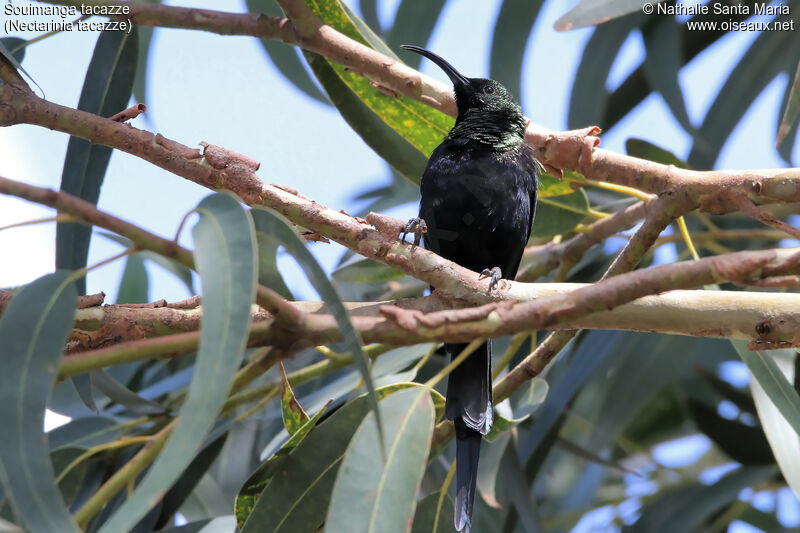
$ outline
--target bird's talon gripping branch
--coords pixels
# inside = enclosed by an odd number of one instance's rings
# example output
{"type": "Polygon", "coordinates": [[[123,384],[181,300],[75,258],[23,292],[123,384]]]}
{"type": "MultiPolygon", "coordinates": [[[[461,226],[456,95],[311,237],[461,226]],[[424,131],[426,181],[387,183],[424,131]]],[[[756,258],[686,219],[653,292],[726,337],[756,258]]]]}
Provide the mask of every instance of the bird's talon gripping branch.
{"type": "Polygon", "coordinates": [[[422,235],[428,231],[427,225],[424,219],[418,217],[414,217],[409,220],[400,236],[400,240],[404,241],[406,236],[410,233],[414,233],[414,244],[415,246],[419,245],[422,235]]]}
{"type": "Polygon", "coordinates": [[[480,279],[487,277],[491,277],[489,284],[488,291],[491,292],[497,285],[501,281],[502,277],[502,273],[499,267],[494,267],[490,269],[486,267],[480,274],[480,279]]]}

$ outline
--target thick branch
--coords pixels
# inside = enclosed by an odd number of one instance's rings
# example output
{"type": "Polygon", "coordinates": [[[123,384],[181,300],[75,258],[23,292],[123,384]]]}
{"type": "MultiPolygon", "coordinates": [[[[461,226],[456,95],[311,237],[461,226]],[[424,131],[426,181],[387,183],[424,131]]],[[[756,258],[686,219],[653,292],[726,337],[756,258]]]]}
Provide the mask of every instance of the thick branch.
{"type": "MultiPolygon", "coordinates": [[[[356,304],[353,320],[365,343],[405,345],[429,341],[465,342],[481,336],[492,337],[539,329],[618,326],[626,330],[650,319],[658,332],[757,339],[768,347],[800,344],[800,296],[792,294],[673,292],[628,303],[644,296],[663,293],[674,287],[690,287],[731,280],[760,279],[800,272],[800,249],[782,249],[727,254],[697,261],[654,267],[616,276],[592,285],[568,286],[564,293],[557,283],[553,294],[522,303],[500,302],[474,307],[426,312],[413,308],[417,301],[425,311],[433,298],[387,305],[356,304]],[[684,330],[668,331],[678,325],[684,330]]],[[[160,338],[151,338],[66,357],[62,363],[61,377],[66,377],[98,367],[158,356],[188,354],[196,349],[199,333],[189,332],[160,338]]],[[[337,321],[330,315],[307,314],[301,327],[285,328],[268,319],[252,324],[250,346],[275,345],[292,352],[302,348],[342,341],[337,321]]],[[[540,285],[510,282],[509,294],[528,300],[536,296],[540,285]]],[[[506,378],[499,392],[510,393],[516,381],[506,378]]],[[[441,307],[451,307],[453,303],[446,300],[441,307]]],[[[80,313],[89,315],[100,310],[88,310],[80,313]]]]}

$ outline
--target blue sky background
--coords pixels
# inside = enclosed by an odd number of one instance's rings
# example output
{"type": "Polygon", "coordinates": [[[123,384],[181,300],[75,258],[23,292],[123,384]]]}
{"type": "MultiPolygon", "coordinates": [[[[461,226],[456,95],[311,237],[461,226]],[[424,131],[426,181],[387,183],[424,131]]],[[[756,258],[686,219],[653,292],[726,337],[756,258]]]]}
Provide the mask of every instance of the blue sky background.
{"type": "MultiPolygon", "coordinates": [[[[184,30],[156,29],[149,60],[147,118],[139,117],[131,123],[193,147],[205,140],[262,161],[259,175],[265,182],[289,185],[328,207],[354,212],[361,206],[352,199],[360,192],[391,181],[387,167],[344,122],[335,109],[312,100],[283,79],[267,59],[258,39],[184,30]]],[[[546,2],[527,44],[523,75],[522,109],[536,122],[554,130],[565,129],[571,82],[591,28],[562,33],[552,30],[555,20],[577,2],[546,2]]],[[[114,152],[100,198],[99,207],[161,235],[172,237],[182,217],[210,192],[126,153],[114,152]]],[[[448,1],[427,48],[433,49],[470,77],[488,75],[491,37],[500,2],[480,0],[448,1]]],[[[97,34],[74,32],[53,36],[28,48],[23,65],[53,102],[76,107],[97,34]]],[[[58,189],[68,140],[67,135],[31,126],[0,127],[0,176],[58,189]]],[[[750,109],[722,151],[717,169],[784,167],[774,148],[777,109],[789,78],[783,75],[770,84],[750,109]]],[[[698,126],[726,77],[756,34],[740,31],[725,37],[686,66],[680,77],[691,121],[698,126]]],[[[53,270],[55,225],[48,223],[0,232],[0,287],[24,284],[53,270]]],[[[626,139],[638,136],[686,157],[692,141],[675,120],[658,94],[650,96],[631,114],[602,138],[602,147],[623,153],[626,139]]],[[[54,215],[51,210],[0,195],[0,226],[54,215]]],[[[629,37],[606,85],[613,90],[645,56],[640,34],[629,37]]],[[[119,261],[88,274],[87,292],[105,291],[108,302],[114,302],[124,262],[119,261]]],[[[189,295],[183,285],[158,266],[150,265],[150,298],[182,299],[189,295]]],[[[288,257],[278,262],[297,297],[317,299],[313,291],[288,257]]],[[[344,251],[336,244],[311,244],[312,251],[326,270],[332,270],[344,251]]],[[[247,11],[243,1],[186,1],[169,4],[242,12],[247,11]]],[[[118,253],[119,246],[95,235],[90,250],[90,265],[118,253]]],[[[379,14],[385,27],[390,25],[399,0],[380,1],[379,14]]],[[[683,445],[683,459],[709,445],[703,436],[683,445]]],[[[415,215],[417,206],[411,203],[388,212],[402,220],[415,215]]],[[[421,70],[445,82],[445,75],[429,62],[423,61],[421,70]]],[[[674,260],[674,246],[660,248],[661,261],[674,260]]],[[[788,518],[790,524],[800,523],[795,502],[788,518]]],[[[180,242],[191,249],[190,231],[183,231],[180,242]]],[[[730,369],[730,378],[742,373],[740,364],[730,369]]],[[[358,12],[357,1],[347,2],[358,12]]],[[[17,34],[28,39],[36,34],[17,34]]],[[[602,511],[595,518],[603,522],[602,511]]]]}

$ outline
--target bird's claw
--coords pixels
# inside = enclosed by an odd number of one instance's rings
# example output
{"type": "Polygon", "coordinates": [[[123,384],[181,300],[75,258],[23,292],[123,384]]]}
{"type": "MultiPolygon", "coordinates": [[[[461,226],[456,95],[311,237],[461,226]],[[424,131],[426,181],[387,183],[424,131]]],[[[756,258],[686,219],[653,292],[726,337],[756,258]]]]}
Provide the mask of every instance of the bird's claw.
{"type": "Polygon", "coordinates": [[[404,241],[406,236],[410,233],[414,233],[414,246],[419,245],[422,235],[426,233],[428,229],[425,220],[418,217],[410,219],[400,235],[400,240],[404,241]]]}
{"type": "Polygon", "coordinates": [[[494,289],[502,278],[502,273],[499,267],[494,267],[490,269],[486,267],[480,274],[480,280],[486,277],[490,277],[489,285],[488,290],[490,292],[494,289]]]}

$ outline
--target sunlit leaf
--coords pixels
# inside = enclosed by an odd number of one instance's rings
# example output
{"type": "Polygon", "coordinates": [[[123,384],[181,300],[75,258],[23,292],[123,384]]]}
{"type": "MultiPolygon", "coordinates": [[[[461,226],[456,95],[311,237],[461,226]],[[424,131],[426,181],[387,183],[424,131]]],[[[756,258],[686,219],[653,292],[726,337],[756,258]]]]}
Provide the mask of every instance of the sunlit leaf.
{"type": "MultiPolygon", "coordinates": [[[[427,157],[442,140],[454,123],[452,118],[417,101],[401,96],[388,95],[372,86],[371,82],[358,74],[348,71],[342,66],[312,54],[305,55],[325,88],[336,85],[329,69],[339,78],[339,84],[343,84],[350,89],[360,102],[368,108],[397,134],[421,154],[413,159],[423,161],[422,168],[427,157]]],[[[385,159],[408,178],[417,183],[421,177],[421,171],[411,170],[409,165],[387,151],[398,149],[387,144],[379,151],[376,147],[376,141],[359,129],[368,128],[373,134],[377,133],[386,139],[392,138],[391,133],[385,131],[380,124],[368,119],[363,112],[354,115],[334,102],[351,125],[365,122],[356,131],[385,159]]],[[[309,7],[329,25],[349,37],[371,47],[369,40],[361,34],[338,0],[305,0],[309,7]]],[[[340,88],[333,93],[343,93],[340,88]]],[[[351,106],[353,99],[348,99],[351,106]]]]}
{"type": "MultiPolygon", "coordinates": [[[[774,399],[776,385],[767,379],[757,379],[755,372],[751,369],[752,377],[750,381],[750,387],[762,427],[783,476],[789,486],[800,499],[800,464],[797,460],[800,449],[800,437],[795,426],[788,419],[780,401],[774,399]]],[[[778,371],[787,383],[796,380],[794,360],[798,356],[791,350],[775,350],[775,357],[772,361],[773,371],[778,371]]],[[[747,349],[744,343],[737,345],[737,341],[731,341],[741,357],[747,349]]],[[[789,397],[789,391],[785,390],[785,395],[789,397]]],[[[776,381],[781,381],[775,374],[776,381]]],[[[785,389],[785,385],[780,388],[785,389]]]]}
{"type": "MultiPolygon", "coordinates": [[[[242,533],[267,532],[298,533],[315,532],[325,519],[338,469],[351,438],[370,410],[368,398],[364,395],[344,405],[318,426],[287,455],[276,461],[271,472],[271,479],[259,498],[242,529],[242,533]]],[[[380,388],[376,392],[379,399],[409,388],[419,391],[419,385],[405,383],[380,388]]]]}
{"type": "Polygon", "coordinates": [[[589,207],[588,199],[585,192],[581,189],[570,194],[551,197],[540,198],[536,210],[536,214],[531,235],[535,237],[550,237],[567,232],[572,229],[586,217],[589,207]]]}
{"type": "Polygon", "coordinates": [[[415,387],[385,397],[380,404],[384,422],[385,446],[382,454],[372,413],[368,414],[359,426],[347,448],[336,478],[326,519],[326,529],[330,531],[371,532],[405,532],[413,519],[417,493],[427,460],[434,423],[434,408],[428,393],[415,387]]]}
{"type": "Polygon", "coordinates": [[[739,355],[748,367],[752,376],[758,383],[774,405],[799,436],[800,434],[800,398],[792,383],[778,365],[775,359],[781,355],[775,351],[766,352],[748,350],[746,341],[732,340],[731,342],[739,355]]]}
{"type": "Polygon", "coordinates": [[[249,477],[239,490],[235,502],[235,511],[238,527],[242,527],[252,511],[262,492],[278,469],[286,455],[306,437],[315,426],[331,402],[329,401],[312,417],[306,421],[300,429],[292,435],[290,439],[274,454],[262,463],[249,477]]]}
{"type": "Polygon", "coordinates": [[[291,386],[288,381],[284,367],[282,362],[280,363],[281,379],[281,409],[283,422],[288,433],[292,436],[302,429],[303,425],[309,420],[307,413],[305,412],[295,396],[291,386]]]}

